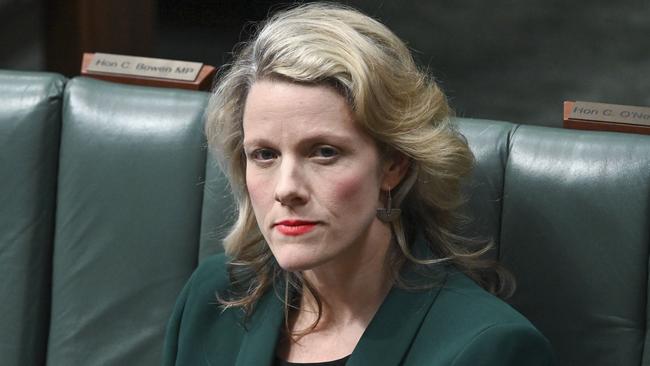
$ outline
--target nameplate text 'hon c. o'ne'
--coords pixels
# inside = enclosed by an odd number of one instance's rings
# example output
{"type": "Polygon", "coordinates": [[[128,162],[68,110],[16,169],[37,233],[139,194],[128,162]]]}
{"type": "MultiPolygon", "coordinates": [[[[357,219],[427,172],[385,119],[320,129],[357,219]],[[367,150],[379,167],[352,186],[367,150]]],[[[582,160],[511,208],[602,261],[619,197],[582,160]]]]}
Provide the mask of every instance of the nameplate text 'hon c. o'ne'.
{"type": "Polygon", "coordinates": [[[620,123],[650,126],[650,108],[646,107],[641,107],[621,105],[600,103],[584,102],[576,101],[569,116],[570,119],[620,123]]]}

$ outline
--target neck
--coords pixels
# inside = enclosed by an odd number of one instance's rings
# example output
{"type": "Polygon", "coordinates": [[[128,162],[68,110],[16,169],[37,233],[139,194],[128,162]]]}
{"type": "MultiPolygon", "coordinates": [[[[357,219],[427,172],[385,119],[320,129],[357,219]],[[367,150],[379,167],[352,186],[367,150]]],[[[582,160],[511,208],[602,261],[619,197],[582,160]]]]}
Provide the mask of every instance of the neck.
{"type": "MultiPolygon", "coordinates": [[[[354,251],[345,255],[345,260],[329,264],[303,272],[304,279],[315,289],[321,300],[321,317],[318,323],[317,329],[346,327],[347,326],[366,327],[380,306],[392,286],[389,269],[386,263],[387,255],[390,244],[390,229],[387,225],[381,224],[381,229],[374,231],[376,235],[371,235],[366,245],[362,245],[354,251]]],[[[318,305],[313,295],[304,288],[299,310],[295,315],[294,321],[295,329],[306,329],[318,318],[318,305]]]]}

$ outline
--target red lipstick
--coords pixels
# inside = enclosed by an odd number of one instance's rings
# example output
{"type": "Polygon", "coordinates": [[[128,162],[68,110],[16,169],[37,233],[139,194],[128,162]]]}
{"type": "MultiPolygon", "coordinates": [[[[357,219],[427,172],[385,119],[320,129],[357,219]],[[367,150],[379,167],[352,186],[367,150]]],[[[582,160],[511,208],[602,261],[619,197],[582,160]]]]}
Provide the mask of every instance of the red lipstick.
{"type": "Polygon", "coordinates": [[[285,235],[292,236],[298,236],[309,232],[314,229],[317,223],[312,221],[294,220],[285,220],[275,223],[274,227],[281,233],[285,235]]]}

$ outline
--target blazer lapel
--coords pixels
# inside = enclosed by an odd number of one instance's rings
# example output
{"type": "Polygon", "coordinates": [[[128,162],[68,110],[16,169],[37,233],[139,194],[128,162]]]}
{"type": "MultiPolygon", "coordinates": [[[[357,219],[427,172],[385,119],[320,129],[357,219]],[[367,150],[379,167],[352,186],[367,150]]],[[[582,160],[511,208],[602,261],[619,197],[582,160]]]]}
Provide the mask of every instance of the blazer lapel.
{"type": "MultiPolygon", "coordinates": [[[[373,318],[346,364],[348,366],[395,366],[400,365],[430,308],[447,280],[448,272],[445,267],[441,266],[439,285],[427,290],[406,290],[393,287],[373,318]]],[[[259,301],[256,310],[247,324],[249,328],[242,341],[235,366],[271,366],[274,362],[276,348],[284,318],[282,301],[278,297],[275,290],[271,289],[259,301]]],[[[427,247],[421,238],[417,238],[413,253],[417,255],[424,253],[427,257],[427,247]]],[[[423,278],[413,271],[407,270],[404,274],[406,279],[415,280],[414,284],[423,278]]],[[[425,282],[430,283],[431,277],[425,282]]]]}
{"type": "Polygon", "coordinates": [[[235,365],[238,366],[271,366],[274,362],[276,346],[284,318],[282,301],[276,295],[275,291],[271,288],[259,301],[256,309],[247,325],[249,327],[242,341],[235,365]]]}
{"type": "Polygon", "coordinates": [[[417,334],[421,324],[446,281],[446,274],[440,285],[428,290],[414,291],[408,291],[394,287],[389,293],[370,323],[353,352],[346,365],[353,366],[373,365],[380,366],[395,366],[399,365],[408,351],[413,339],[417,334]]]}

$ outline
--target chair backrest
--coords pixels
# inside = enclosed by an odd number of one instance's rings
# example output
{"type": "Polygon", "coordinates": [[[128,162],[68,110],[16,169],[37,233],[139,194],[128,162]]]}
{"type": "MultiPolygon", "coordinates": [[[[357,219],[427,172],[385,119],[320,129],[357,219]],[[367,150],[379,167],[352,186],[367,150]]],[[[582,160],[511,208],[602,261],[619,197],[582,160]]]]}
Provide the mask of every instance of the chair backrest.
{"type": "Polygon", "coordinates": [[[196,265],[198,256],[206,159],[201,122],[207,94],[178,90],[128,86],[81,78],[68,82],[64,94],[52,279],[52,303],[47,365],[155,365],[160,363],[165,326],[176,296],[196,265]]]}
{"type": "Polygon", "coordinates": [[[50,304],[50,280],[53,240],[59,139],[61,122],[61,97],[66,79],[57,74],[0,71],[0,361],[4,365],[40,365],[44,363],[46,349],[50,304]]]}
{"type": "MultiPolygon", "coordinates": [[[[483,188],[475,189],[471,205],[478,208],[488,202],[487,208],[474,212],[475,216],[496,215],[500,217],[497,224],[480,230],[490,233],[497,228],[498,258],[514,272],[518,282],[518,289],[511,303],[529,318],[551,341],[562,365],[637,365],[650,362],[644,351],[646,342],[648,279],[648,247],[650,243],[650,136],[615,133],[566,130],[529,126],[514,126],[492,121],[462,120],[458,122],[477,156],[478,164],[473,185],[483,188]]],[[[490,225],[498,219],[488,219],[490,225]]]]}
{"type": "MultiPolygon", "coordinates": [[[[234,206],[224,178],[205,148],[202,119],[207,97],[206,93],[121,85],[81,78],[70,81],[54,74],[1,72],[0,77],[0,230],[0,355],[3,365],[159,365],[165,325],[178,292],[200,260],[220,250],[219,243],[233,220],[234,206]]],[[[650,364],[645,352],[647,323],[648,249],[650,242],[650,137],[628,134],[563,130],[502,122],[459,118],[456,122],[476,155],[477,165],[467,185],[469,211],[475,219],[466,234],[494,238],[498,249],[492,254],[513,271],[519,287],[510,303],[524,314],[551,340],[561,365],[629,365],[650,364]]]]}

